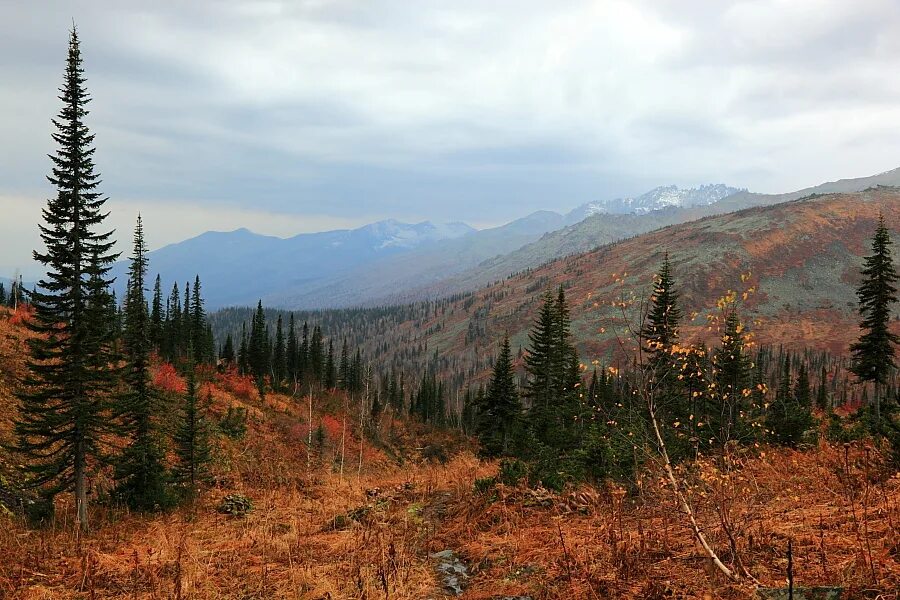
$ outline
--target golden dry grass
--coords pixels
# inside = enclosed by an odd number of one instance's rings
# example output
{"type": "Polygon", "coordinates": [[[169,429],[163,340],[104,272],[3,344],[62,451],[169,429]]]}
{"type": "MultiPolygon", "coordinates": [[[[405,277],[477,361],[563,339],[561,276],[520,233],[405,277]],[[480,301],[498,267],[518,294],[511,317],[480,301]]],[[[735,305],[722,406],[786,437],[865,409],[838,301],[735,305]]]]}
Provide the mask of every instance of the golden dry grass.
{"type": "MultiPolygon", "coordinates": [[[[98,505],[93,508],[93,533],[79,539],[71,524],[71,507],[61,502],[55,527],[34,531],[5,516],[0,534],[0,599],[84,598],[234,600],[274,598],[419,600],[444,596],[429,553],[451,548],[471,567],[472,577],[463,598],[471,600],[526,594],[536,599],[565,598],[751,598],[753,584],[748,578],[738,585],[723,580],[699,550],[662,477],[648,470],[635,490],[586,487],[561,496],[501,486],[484,495],[473,492],[475,479],[496,473],[497,464],[475,459],[460,439],[385,417],[380,434],[393,455],[404,454],[408,461],[399,467],[384,449],[359,439],[351,414],[347,420],[344,474],[338,470],[345,404],[339,396],[315,397],[313,423],[309,424],[307,399],[271,394],[262,402],[232,381],[218,380],[205,384],[217,416],[229,406],[244,406],[249,412],[248,434],[241,440],[219,439],[218,484],[192,505],[161,515],[137,515],[98,505]],[[231,518],[215,511],[222,496],[235,491],[253,498],[254,510],[245,518],[231,518]],[[446,465],[423,462],[417,449],[437,443],[454,448],[446,465]],[[306,455],[309,427],[321,424],[328,434],[323,450],[306,455]],[[356,519],[345,519],[348,512],[361,507],[356,519]]],[[[900,477],[883,469],[878,449],[822,445],[805,451],[754,449],[684,467],[679,471],[705,532],[726,563],[770,586],[784,583],[787,540],[794,540],[795,579],[802,585],[839,584],[854,590],[850,596],[896,600],[900,577],[900,477]]],[[[0,355],[4,359],[0,395],[4,408],[14,406],[8,386],[21,366],[22,330],[0,317],[0,355]]],[[[0,435],[8,436],[11,410],[3,410],[0,435]]]]}

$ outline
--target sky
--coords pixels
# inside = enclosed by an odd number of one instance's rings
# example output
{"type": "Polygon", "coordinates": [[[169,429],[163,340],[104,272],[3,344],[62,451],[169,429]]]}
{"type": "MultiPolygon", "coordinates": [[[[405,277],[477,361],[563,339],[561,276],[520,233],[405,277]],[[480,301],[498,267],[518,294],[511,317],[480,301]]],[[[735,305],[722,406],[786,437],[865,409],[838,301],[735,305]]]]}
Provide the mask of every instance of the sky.
{"type": "Polygon", "coordinates": [[[141,211],[151,249],[211,230],[249,229],[278,236],[361,225],[378,219],[465,221],[477,227],[497,225],[541,209],[565,211],[589,201],[639,194],[659,185],[721,183],[763,192],[785,192],[840,178],[870,175],[900,166],[900,6],[896,0],[457,0],[125,1],[0,1],[0,274],[36,272],[29,255],[37,240],[37,219],[50,189],[51,118],[56,114],[69,28],[77,21],[92,101],[87,122],[96,135],[96,159],[114,225],[127,243],[136,214],[141,211]]]}

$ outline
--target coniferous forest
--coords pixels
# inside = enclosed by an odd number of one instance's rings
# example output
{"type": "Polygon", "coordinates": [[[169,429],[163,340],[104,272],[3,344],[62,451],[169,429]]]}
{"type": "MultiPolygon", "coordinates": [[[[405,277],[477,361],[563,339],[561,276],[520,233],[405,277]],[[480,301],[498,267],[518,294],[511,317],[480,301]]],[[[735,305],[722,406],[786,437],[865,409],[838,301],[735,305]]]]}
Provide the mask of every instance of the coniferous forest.
{"type": "MultiPolygon", "coordinates": [[[[71,28],[53,131],[47,189],[34,256],[46,274],[28,290],[20,277],[0,287],[2,388],[11,394],[0,429],[0,515],[8,531],[0,536],[0,596],[14,598],[424,598],[440,594],[476,598],[894,598],[900,582],[900,482],[900,382],[897,369],[897,273],[894,256],[896,197],[876,206],[862,253],[853,265],[855,297],[831,298],[852,306],[856,326],[849,346],[796,343],[805,334],[787,318],[776,328],[762,318],[756,298],[767,293],[765,280],[736,263],[740,288],[722,284],[714,295],[691,279],[689,249],[656,245],[649,257],[653,279],[636,282],[624,272],[611,274],[617,294],[584,294],[575,283],[588,257],[562,257],[539,268],[563,273],[554,281],[529,269],[482,288],[403,304],[297,311],[265,305],[208,309],[200,271],[189,281],[170,281],[154,269],[150,231],[139,213],[129,234],[113,230],[96,150],[105,141],[91,129],[92,96],[78,29],[71,28]],[[127,265],[127,280],[116,287],[114,264],[127,265]]],[[[789,204],[805,207],[819,199],[806,197],[789,204]]]]}

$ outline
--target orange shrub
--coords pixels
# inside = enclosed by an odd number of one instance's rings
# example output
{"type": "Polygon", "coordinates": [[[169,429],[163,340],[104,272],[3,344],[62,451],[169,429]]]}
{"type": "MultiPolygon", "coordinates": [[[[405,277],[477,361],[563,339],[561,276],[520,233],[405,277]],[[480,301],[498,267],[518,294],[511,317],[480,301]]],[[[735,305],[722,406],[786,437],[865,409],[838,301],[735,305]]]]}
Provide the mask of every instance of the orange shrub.
{"type": "Polygon", "coordinates": [[[230,367],[226,372],[217,374],[217,383],[224,389],[228,391],[238,398],[248,401],[256,398],[257,394],[256,386],[249,375],[241,375],[234,367],[230,367]]]}
{"type": "Polygon", "coordinates": [[[22,325],[29,321],[35,312],[31,304],[24,304],[19,306],[17,310],[12,313],[9,320],[12,325],[22,325]]]}
{"type": "Polygon", "coordinates": [[[186,393],[186,384],[183,378],[179,375],[174,367],[169,363],[162,363],[156,369],[154,373],[153,380],[154,385],[160,389],[169,392],[182,393],[186,393]]]}

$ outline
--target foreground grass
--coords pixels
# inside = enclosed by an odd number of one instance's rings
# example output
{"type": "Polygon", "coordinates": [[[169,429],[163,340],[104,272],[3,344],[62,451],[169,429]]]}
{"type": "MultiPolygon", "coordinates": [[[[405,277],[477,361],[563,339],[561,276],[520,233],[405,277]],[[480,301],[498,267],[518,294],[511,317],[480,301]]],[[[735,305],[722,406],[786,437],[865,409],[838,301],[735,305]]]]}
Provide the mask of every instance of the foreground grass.
{"type": "MultiPolygon", "coordinates": [[[[213,599],[290,598],[303,599],[380,598],[417,599],[441,597],[440,584],[427,553],[451,548],[471,566],[474,575],[463,598],[482,599],[525,594],[540,598],[751,598],[753,583],[735,584],[721,580],[694,544],[662,481],[649,475],[637,490],[583,488],[563,495],[498,486],[484,494],[473,494],[473,480],[497,469],[464,453],[444,465],[416,465],[345,477],[330,473],[302,483],[242,485],[239,490],[255,499],[255,510],[245,518],[226,517],[214,509],[225,490],[212,490],[196,504],[165,515],[145,516],[99,511],[96,532],[80,540],[65,521],[64,508],[54,529],[35,531],[7,525],[0,536],[0,596],[10,598],[180,598],[213,599]],[[344,517],[359,506],[355,519],[344,517]]],[[[720,463],[702,463],[682,472],[706,530],[725,560],[768,586],[784,584],[787,539],[794,540],[794,578],[800,585],[843,585],[851,589],[851,597],[896,598],[900,575],[897,526],[900,515],[900,480],[878,468],[874,450],[825,446],[803,452],[779,450],[760,456],[733,458],[725,471],[720,463]]]]}

